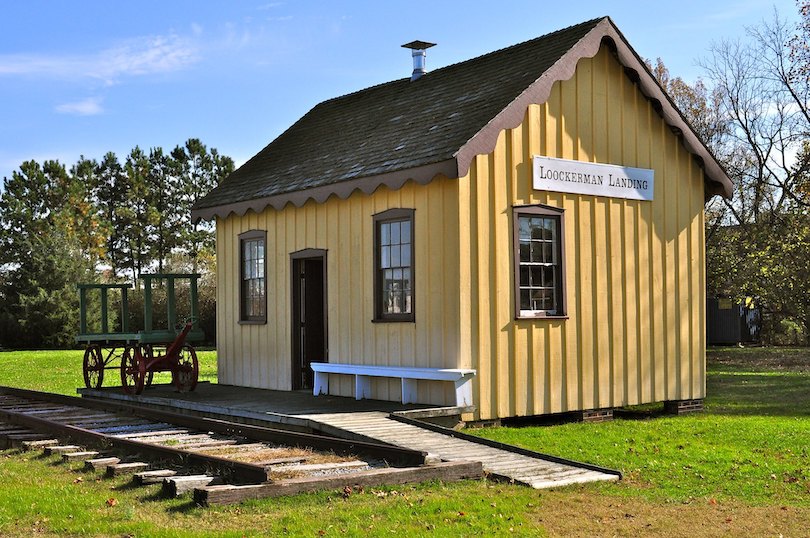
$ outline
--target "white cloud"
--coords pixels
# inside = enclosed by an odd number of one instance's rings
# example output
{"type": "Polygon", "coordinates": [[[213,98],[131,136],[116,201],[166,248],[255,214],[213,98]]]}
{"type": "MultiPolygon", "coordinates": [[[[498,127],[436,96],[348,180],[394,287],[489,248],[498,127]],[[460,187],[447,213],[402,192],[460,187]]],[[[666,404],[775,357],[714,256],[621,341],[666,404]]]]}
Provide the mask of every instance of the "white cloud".
{"type": "Polygon", "coordinates": [[[88,116],[97,115],[103,113],[104,111],[101,105],[101,99],[92,97],[81,101],[61,104],[55,107],[56,112],[63,114],[67,114],[83,116],[88,116]]]}
{"type": "Polygon", "coordinates": [[[188,40],[173,34],[165,36],[152,36],[137,38],[126,41],[115,47],[109,48],[96,53],[85,55],[6,54],[0,56],[0,76],[24,75],[51,78],[96,78],[110,85],[125,76],[139,76],[177,71],[195,63],[198,59],[197,47],[188,40]]]}

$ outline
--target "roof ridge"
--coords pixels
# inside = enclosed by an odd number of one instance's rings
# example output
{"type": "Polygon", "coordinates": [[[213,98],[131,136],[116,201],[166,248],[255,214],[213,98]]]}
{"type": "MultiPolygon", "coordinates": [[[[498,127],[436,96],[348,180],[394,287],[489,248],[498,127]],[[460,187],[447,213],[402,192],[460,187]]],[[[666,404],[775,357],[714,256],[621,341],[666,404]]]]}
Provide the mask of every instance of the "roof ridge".
{"type": "MultiPolygon", "coordinates": [[[[541,41],[552,37],[557,34],[571,31],[576,28],[583,27],[590,25],[594,26],[605,19],[611,20],[609,16],[602,16],[547,33],[543,35],[536,37],[470,58],[462,60],[431,70],[426,77],[448,70],[455,68],[462,67],[466,64],[478,61],[484,58],[505,53],[511,50],[541,41]]],[[[347,93],[342,95],[329,98],[319,102],[312,107],[310,111],[314,110],[323,104],[330,103],[359,94],[384,87],[393,84],[406,82],[411,83],[410,76],[383,82],[347,93]]]]}

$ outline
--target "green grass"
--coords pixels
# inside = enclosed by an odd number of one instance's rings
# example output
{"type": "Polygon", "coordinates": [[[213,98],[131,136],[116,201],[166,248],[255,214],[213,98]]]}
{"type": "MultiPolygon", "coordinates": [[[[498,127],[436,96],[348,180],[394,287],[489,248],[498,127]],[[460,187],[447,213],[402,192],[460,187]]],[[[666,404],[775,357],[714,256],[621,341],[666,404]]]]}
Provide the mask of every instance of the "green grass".
{"type": "MultiPolygon", "coordinates": [[[[76,389],[84,386],[82,372],[83,350],[48,350],[46,351],[18,351],[0,352],[0,385],[10,386],[77,396],[76,389]]],[[[199,380],[217,382],[216,351],[197,351],[200,370],[199,380]]],[[[121,386],[120,373],[119,374],[120,359],[109,362],[109,366],[115,368],[105,371],[103,386],[121,386]]],[[[158,373],[154,379],[155,383],[170,383],[170,373],[158,373]]]]}
{"type": "MultiPolygon", "coordinates": [[[[615,420],[609,423],[491,428],[470,431],[478,435],[624,471],[623,482],[594,484],[542,491],[484,481],[381,488],[352,494],[345,498],[337,491],[246,503],[229,508],[196,509],[187,498],[160,500],[156,488],[128,488],[125,479],[103,479],[39,456],[6,451],[0,454],[0,535],[126,535],[149,536],[370,535],[489,536],[512,535],[684,535],[692,537],[724,535],[804,535],[810,524],[810,350],[727,349],[711,351],[708,364],[706,412],[686,416],[615,420]]],[[[0,352],[0,383],[72,394],[81,382],[81,352],[0,352]]],[[[215,353],[203,352],[200,358],[204,378],[215,380],[215,353]]]]}

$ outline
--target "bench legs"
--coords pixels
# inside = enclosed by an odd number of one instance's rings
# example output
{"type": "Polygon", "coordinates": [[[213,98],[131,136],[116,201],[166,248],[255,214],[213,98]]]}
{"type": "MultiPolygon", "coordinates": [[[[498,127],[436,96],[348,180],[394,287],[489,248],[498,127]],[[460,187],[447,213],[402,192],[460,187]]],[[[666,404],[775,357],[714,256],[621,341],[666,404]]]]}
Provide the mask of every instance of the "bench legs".
{"type": "Polygon", "coordinates": [[[473,404],[472,389],[472,375],[465,376],[454,382],[455,388],[456,405],[461,407],[470,406],[473,404]]]}
{"type": "Polygon", "coordinates": [[[355,375],[355,399],[358,400],[369,398],[371,397],[371,380],[369,376],[361,375],[355,375]]]}
{"type": "Polygon", "coordinates": [[[402,384],[401,391],[402,392],[401,401],[404,404],[417,403],[417,381],[413,379],[402,378],[401,380],[402,384]]]}
{"type": "Polygon", "coordinates": [[[314,373],[313,388],[313,395],[318,396],[322,394],[327,396],[329,392],[329,382],[328,384],[329,375],[328,373],[315,371],[314,373]]]}

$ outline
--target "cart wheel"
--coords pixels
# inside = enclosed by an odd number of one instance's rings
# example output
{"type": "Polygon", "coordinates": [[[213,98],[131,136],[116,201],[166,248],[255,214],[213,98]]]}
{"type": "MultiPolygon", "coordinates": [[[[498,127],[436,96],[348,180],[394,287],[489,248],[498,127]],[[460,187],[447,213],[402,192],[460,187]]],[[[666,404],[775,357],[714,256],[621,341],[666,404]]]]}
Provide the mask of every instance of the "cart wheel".
{"type": "Polygon", "coordinates": [[[179,351],[176,369],[173,372],[173,377],[176,386],[179,392],[184,392],[193,391],[197,384],[199,372],[198,362],[195,350],[193,346],[187,344],[179,351]]]}
{"type": "Polygon", "coordinates": [[[103,382],[105,365],[103,360],[100,346],[96,344],[92,344],[87,347],[84,354],[83,365],[83,375],[86,388],[93,389],[97,389],[101,388],[103,382]]]}
{"type": "MultiPolygon", "coordinates": [[[[144,359],[145,364],[149,364],[154,358],[153,349],[151,344],[147,344],[141,347],[141,353],[144,359]]],[[[154,372],[148,369],[146,372],[144,384],[145,387],[150,387],[153,380],[154,372]]]]}
{"type": "Polygon", "coordinates": [[[139,394],[143,391],[145,378],[145,362],[138,346],[130,348],[130,347],[125,348],[122,356],[121,369],[121,375],[122,387],[125,393],[130,394],[139,394]]]}

